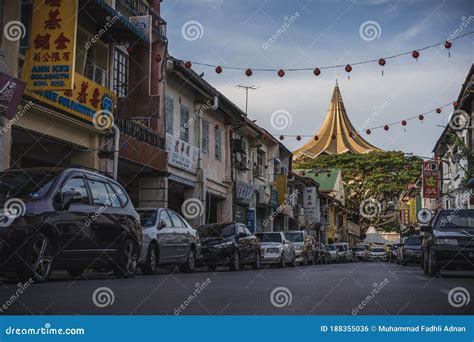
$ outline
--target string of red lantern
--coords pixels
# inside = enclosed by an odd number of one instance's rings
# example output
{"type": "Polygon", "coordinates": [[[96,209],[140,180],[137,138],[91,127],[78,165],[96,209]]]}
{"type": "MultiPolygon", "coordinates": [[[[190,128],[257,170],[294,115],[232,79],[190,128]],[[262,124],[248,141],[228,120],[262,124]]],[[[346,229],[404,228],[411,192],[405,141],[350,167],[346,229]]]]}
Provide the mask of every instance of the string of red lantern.
{"type": "MultiPolygon", "coordinates": [[[[370,135],[373,130],[381,129],[382,128],[387,132],[390,128],[390,127],[395,125],[400,124],[405,128],[407,125],[408,121],[412,120],[417,119],[422,122],[425,118],[425,116],[434,113],[440,114],[442,112],[442,108],[444,108],[452,105],[456,109],[458,105],[457,101],[454,101],[421,114],[415,115],[402,120],[383,125],[372,127],[365,130],[365,134],[370,135]]],[[[304,137],[313,137],[315,141],[317,141],[325,136],[324,135],[320,136],[316,135],[315,136],[311,135],[292,134],[279,135],[279,140],[284,140],[285,137],[296,137],[296,140],[299,141],[304,137]]],[[[331,138],[336,140],[337,135],[345,135],[343,132],[338,134],[332,134],[331,138]]],[[[349,132],[348,135],[353,138],[354,132],[349,132]]],[[[364,130],[355,130],[359,133],[364,132],[364,130]]]]}
{"type": "MultiPolygon", "coordinates": [[[[288,68],[286,69],[282,68],[278,69],[270,68],[252,68],[246,67],[224,66],[212,64],[193,61],[182,61],[187,68],[192,68],[193,64],[201,66],[214,68],[217,74],[221,74],[226,69],[244,71],[245,75],[249,77],[253,75],[254,71],[265,72],[277,72],[278,77],[284,77],[287,72],[302,71],[312,71],[315,76],[321,75],[322,71],[326,69],[344,68],[348,74],[352,71],[354,66],[377,62],[382,67],[386,66],[387,60],[397,58],[403,56],[410,55],[417,60],[420,56],[420,52],[429,49],[439,46],[442,46],[448,50],[453,46],[453,41],[460,39],[469,35],[474,34],[474,30],[453,38],[406,52],[379,58],[356,62],[348,64],[321,66],[314,68],[288,68]]],[[[449,50],[448,53],[450,55],[449,50]]],[[[383,69],[382,74],[383,76],[383,69]]]]}

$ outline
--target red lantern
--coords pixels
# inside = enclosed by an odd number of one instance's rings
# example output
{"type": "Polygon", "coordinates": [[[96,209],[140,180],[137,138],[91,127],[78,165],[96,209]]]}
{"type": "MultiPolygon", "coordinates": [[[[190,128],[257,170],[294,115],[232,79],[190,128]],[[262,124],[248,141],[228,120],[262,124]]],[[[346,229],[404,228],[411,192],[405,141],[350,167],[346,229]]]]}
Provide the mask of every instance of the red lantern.
{"type": "Polygon", "coordinates": [[[458,101],[454,101],[453,103],[453,107],[456,108],[457,108],[459,104],[458,101]]]}
{"type": "Polygon", "coordinates": [[[313,73],[315,76],[319,76],[321,74],[321,70],[319,68],[315,68],[313,72],[313,73]]]}
{"type": "Polygon", "coordinates": [[[221,66],[217,66],[215,69],[215,72],[218,74],[222,73],[223,70],[221,66]]]}
{"type": "Polygon", "coordinates": [[[282,135],[280,135],[279,139],[282,140],[284,140],[284,136],[282,135]]]}
{"type": "Polygon", "coordinates": [[[217,123],[214,128],[217,130],[218,128],[219,130],[219,125],[217,123]]]}
{"type": "Polygon", "coordinates": [[[404,126],[408,125],[407,124],[407,121],[405,120],[404,120],[400,123],[404,126]]]}
{"type": "Polygon", "coordinates": [[[441,108],[437,108],[436,111],[436,113],[440,114],[441,112],[441,108]]]}
{"type": "Polygon", "coordinates": [[[419,115],[418,117],[420,121],[423,121],[424,120],[424,116],[423,115],[419,115]]]}
{"type": "Polygon", "coordinates": [[[299,135],[296,137],[297,141],[300,141],[301,140],[301,136],[299,135]]]}
{"type": "Polygon", "coordinates": [[[188,62],[184,62],[186,63],[184,64],[186,68],[190,69],[192,66],[192,65],[191,61],[186,61],[188,62]]]}
{"type": "Polygon", "coordinates": [[[367,129],[366,132],[367,135],[370,135],[371,134],[371,130],[369,129],[367,129]]]}
{"type": "Polygon", "coordinates": [[[159,54],[158,54],[155,56],[155,60],[158,64],[159,63],[162,61],[161,55],[159,54]]]}
{"type": "Polygon", "coordinates": [[[248,70],[247,68],[245,72],[246,76],[250,77],[253,73],[251,69],[249,68],[248,70]]]}
{"type": "Polygon", "coordinates": [[[278,72],[278,76],[280,77],[284,77],[285,75],[285,71],[282,69],[281,68],[278,72]]]}
{"type": "Polygon", "coordinates": [[[378,62],[378,63],[380,66],[384,66],[386,64],[386,60],[384,58],[380,58],[378,62]]]}
{"type": "Polygon", "coordinates": [[[319,138],[316,134],[316,136],[314,136],[314,140],[317,141],[319,140],[319,138]]]}
{"type": "Polygon", "coordinates": [[[348,63],[345,67],[345,71],[349,73],[352,71],[352,66],[349,64],[348,63]]]}
{"type": "Polygon", "coordinates": [[[412,57],[416,59],[418,58],[420,54],[419,53],[418,51],[414,50],[412,53],[412,57]]]}
{"type": "Polygon", "coordinates": [[[385,131],[388,131],[389,130],[389,126],[387,125],[385,125],[384,128],[385,131]]]}
{"type": "Polygon", "coordinates": [[[450,49],[452,46],[452,42],[449,41],[445,41],[444,46],[446,49],[450,49]]]}

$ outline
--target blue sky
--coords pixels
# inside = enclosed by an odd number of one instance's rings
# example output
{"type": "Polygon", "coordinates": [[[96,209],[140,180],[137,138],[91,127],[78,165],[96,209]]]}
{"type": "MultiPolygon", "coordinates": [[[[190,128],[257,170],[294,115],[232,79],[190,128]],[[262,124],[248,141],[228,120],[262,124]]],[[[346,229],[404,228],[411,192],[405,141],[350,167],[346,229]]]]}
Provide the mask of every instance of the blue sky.
{"type": "MultiPolygon", "coordinates": [[[[474,31],[474,1],[452,0],[448,1],[430,0],[364,0],[354,1],[332,0],[163,0],[162,15],[168,23],[169,52],[176,58],[226,66],[261,68],[297,68],[344,64],[401,53],[442,41],[451,36],[474,31]],[[183,26],[197,26],[198,35],[183,34],[183,26]],[[366,24],[375,28],[375,35],[360,33],[360,28],[366,24]],[[284,31],[277,32],[285,23],[292,21],[284,31]]],[[[437,47],[422,52],[418,61],[409,56],[388,60],[382,77],[381,67],[376,64],[354,66],[349,79],[343,69],[325,70],[316,78],[310,70],[288,73],[281,79],[273,72],[256,72],[249,79],[240,71],[225,70],[218,76],[212,68],[193,66],[195,71],[204,73],[204,78],[243,109],[245,104],[245,94],[235,86],[242,83],[255,85],[260,88],[250,93],[249,117],[277,136],[281,134],[310,135],[318,130],[325,116],[337,77],[348,114],[355,127],[361,129],[382,125],[407,118],[451,102],[456,99],[474,58],[474,34],[453,42],[450,58],[445,48],[437,47]],[[275,129],[270,118],[275,111],[287,111],[291,117],[291,125],[282,130],[275,129]]],[[[365,137],[369,142],[385,150],[400,150],[428,157],[450,115],[451,107],[440,114],[428,114],[423,123],[417,120],[409,121],[405,131],[401,125],[394,126],[386,133],[382,128],[365,137]]],[[[305,138],[299,142],[293,137],[283,141],[288,148],[293,149],[304,143],[305,138]]]]}

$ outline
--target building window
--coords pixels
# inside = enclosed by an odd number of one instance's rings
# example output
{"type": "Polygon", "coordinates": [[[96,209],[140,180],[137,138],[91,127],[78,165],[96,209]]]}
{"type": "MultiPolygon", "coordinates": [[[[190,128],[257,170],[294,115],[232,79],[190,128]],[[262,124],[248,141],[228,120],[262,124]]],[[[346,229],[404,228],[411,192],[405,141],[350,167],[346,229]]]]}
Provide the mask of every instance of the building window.
{"type": "Polygon", "coordinates": [[[257,152],[257,163],[255,173],[256,177],[264,177],[264,172],[265,158],[265,154],[263,151],[259,150],[257,152]]]}
{"type": "Polygon", "coordinates": [[[208,155],[209,153],[209,122],[208,122],[205,120],[203,120],[202,123],[202,153],[208,155]]]}
{"type": "Polygon", "coordinates": [[[114,53],[113,76],[113,89],[115,93],[116,93],[118,97],[123,97],[127,96],[128,88],[128,57],[125,53],[118,49],[114,49],[114,53]]]}
{"type": "Polygon", "coordinates": [[[216,125],[214,132],[215,136],[215,159],[218,160],[222,160],[222,136],[221,129],[216,125]]]}
{"type": "Polygon", "coordinates": [[[172,135],[174,130],[173,131],[174,123],[174,100],[172,97],[168,96],[166,98],[166,132],[172,135]]]}
{"type": "Polygon", "coordinates": [[[181,104],[180,113],[180,139],[189,142],[189,109],[181,104]]]}

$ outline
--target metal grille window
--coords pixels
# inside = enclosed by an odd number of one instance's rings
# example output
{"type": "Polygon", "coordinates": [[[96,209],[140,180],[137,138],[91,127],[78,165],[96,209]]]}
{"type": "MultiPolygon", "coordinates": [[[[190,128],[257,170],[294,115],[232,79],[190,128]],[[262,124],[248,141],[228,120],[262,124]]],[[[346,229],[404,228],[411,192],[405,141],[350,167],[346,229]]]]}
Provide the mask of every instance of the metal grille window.
{"type": "Polygon", "coordinates": [[[189,142],[189,109],[181,104],[180,113],[180,139],[189,142]]]}
{"type": "Polygon", "coordinates": [[[215,135],[215,159],[218,160],[222,160],[222,135],[221,130],[220,128],[216,126],[214,131],[215,135]]]}
{"type": "Polygon", "coordinates": [[[114,49],[114,53],[113,76],[113,89],[115,93],[116,93],[118,97],[123,97],[127,96],[128,88],[128,57],[125,53],[118,49],[114,49]]]}
{"type": "Polygon", "coordinates": [[[174,100],[172,97],[168,96],[166,98],[166,132],[170,134],[173,134],[174,128],[173,130],[174,124],[174,100]]]}
{"type": "Polygon", "coordinates": [[[202,153],[208,155],[209,153],[209,123],[205,120],[203,120],[202,123],[202,153]]]}

